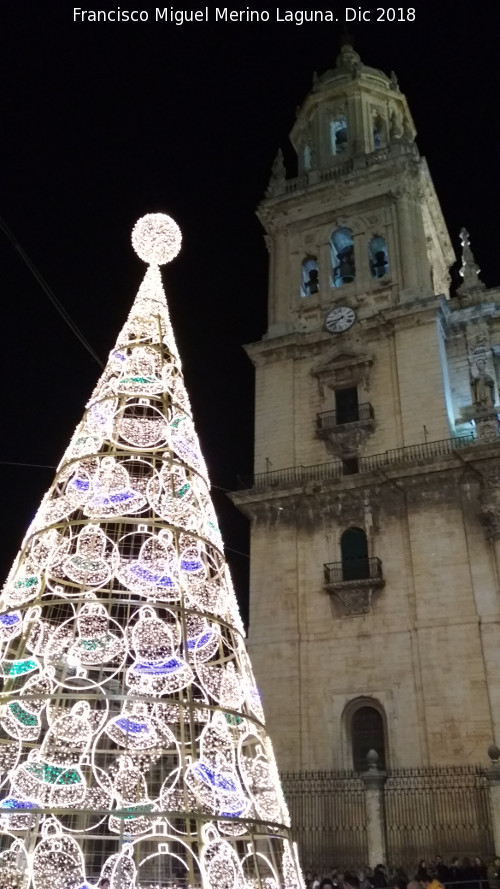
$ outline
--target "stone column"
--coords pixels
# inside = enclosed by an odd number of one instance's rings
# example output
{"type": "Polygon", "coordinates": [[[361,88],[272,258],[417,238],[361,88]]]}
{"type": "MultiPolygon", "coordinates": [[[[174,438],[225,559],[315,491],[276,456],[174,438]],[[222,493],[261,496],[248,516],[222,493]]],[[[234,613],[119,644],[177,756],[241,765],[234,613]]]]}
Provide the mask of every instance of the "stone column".
{"type": "Polygon", "coordinates": [[[485,528],[487,536],[491,542],[494,551],[497,577],[497,584],[500,589],[500,475],[492,471],[484,470],[479,493],[480,519],[485,528]]]}
{"type": "Polygon", "coordinates": [[[290,262],[288,239],[288,228],[274,228],[272,232],[273,238],[273,248],[271,252],[271,266],[270,270],[271,286],[268,312],[269,328],[274,324],[282,323],[290,320],[290,286],[294,292],[298,294],[300,286],[300,262],[290,262]],[[290,266],[295,269],[295,280],[290,283],[290,266]]]}
{"type": "Polygon", "coordinates": [[[331,250],[329,241],[328,243],[321,244],[319,252],[319,271],[320,293],[321,297],[325,300],[330,300],[332,293],[332,286],[331,282],[332,276],[331,250]]]}
{"type": "Polygon", "coordinates": [[[385,824],[383,789],[387,776],[386,772],[378,769],[378,755],[375,750],[370,750],[367,756],[368,764],[368,770],[360,775],[365,786],[366,823],[369,866],[374,867],[379,863],[385,863],[386,859],[385,824]]]}
{"type": "Polygon", "coordinates": [[[492,821],[492,830],[495,853],[496,855],[500,854],[500,756],[500,749],[493,743],[488,749],[488,754],[491,760],[490,766],[486,771],[486,776],[489,788],[490,806],[492,821]]]}
{"type": "Polygon", "coordinates": [[[399,245],[400,261],[402,272],[401,288],[405,290],[411,288],[417,288],[418,284],[418,279],[416,265],[414,258],[415,248],[415,234],[412,227],[412,216],[410,204],[410,197],[408,189],[401,188],[397,193],[397,214],[399,234],[399,245]]]}

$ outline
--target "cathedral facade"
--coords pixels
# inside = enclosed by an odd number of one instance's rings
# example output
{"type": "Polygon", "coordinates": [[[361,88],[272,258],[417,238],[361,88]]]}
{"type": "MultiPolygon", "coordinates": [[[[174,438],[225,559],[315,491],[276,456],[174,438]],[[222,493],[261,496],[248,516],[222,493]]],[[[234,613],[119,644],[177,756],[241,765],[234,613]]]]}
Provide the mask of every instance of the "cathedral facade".
{"type": "Polygon", "coordinates": [[[487,762],[486,750],[500,737],[499,631],[500,627],[500,441],[498,434],[500,359],[500,289],[484,289],[465,228],[461,233],[463,283],[450,299],[449,269],[456,259],[426,161],[419,153],[410,109],[395,77],[364,65],[352,47],[344,45],[334,68],[314,80],[313,88],[298,111],[290,137],[298,157],[298,177],[287,178],[282,155],[277,155],[266,196],[257,211],[265,230],[270,263],[268,328],[262,339],[245,347],[256,372],[254,474],[232,498],[251,521],[250,654],[262,695],[280,770],[297,773],[318,770],[366,770],[368,750],[377,751],[379,769],[445,767],[487,762]]]}

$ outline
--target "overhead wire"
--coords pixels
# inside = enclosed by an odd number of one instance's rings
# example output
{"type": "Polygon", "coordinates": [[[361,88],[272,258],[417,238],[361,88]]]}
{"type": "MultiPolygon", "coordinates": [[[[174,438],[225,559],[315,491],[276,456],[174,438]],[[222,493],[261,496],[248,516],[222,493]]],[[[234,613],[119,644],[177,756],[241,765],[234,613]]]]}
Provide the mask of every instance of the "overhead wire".
{"type": "Polygon", "coordinates": [[[0,460],[0,465],[13,466],[27,467],[34,468],[42,468],[54,470],[57,468],[51,465],[26,463],[15,461],[8,461],[0,460]]]}
{"type": "Polygon", "coordinates": [[[0,218],[0,228],[4,233],[16,251],[27,266],[40,286],[68,326],[84,347],[89,352],[103,370],[104,366],[99,357],[58,299],[18,241],[1,216],[0,218]]]}
{"type": "MultiPolygon", "coordinates": [[[[16,251],[20,256],[63,319],[81,343],[97,362],[102,370],[104,366],[100,359],[56,296],[18,241],[4,220],[0,216],[0,227],[16,251]]],[[[0,465],[50,469],[55,470],[56,466],[0,460],[0,465]]],[[[225,549],[248,559],[250,555],[226,546],[225,549]]],[[[215,485],[211,486],[229,494],[229,489],[215,485]]]]}

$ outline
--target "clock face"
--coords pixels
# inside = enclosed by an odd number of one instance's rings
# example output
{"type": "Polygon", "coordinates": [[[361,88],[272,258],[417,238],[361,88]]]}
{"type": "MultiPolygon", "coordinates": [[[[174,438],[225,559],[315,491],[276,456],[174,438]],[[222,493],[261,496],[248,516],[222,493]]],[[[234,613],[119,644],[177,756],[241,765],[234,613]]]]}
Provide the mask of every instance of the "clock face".
{"type": "Polygon", "coordinates": [[[341,306],[333,309],[327,315],[325,322],[326,329],[330,332],[335,333],[339,333],[345,331],[353,325],[356,319],[355,313],[353,309],[347,306],[341,306]]]}

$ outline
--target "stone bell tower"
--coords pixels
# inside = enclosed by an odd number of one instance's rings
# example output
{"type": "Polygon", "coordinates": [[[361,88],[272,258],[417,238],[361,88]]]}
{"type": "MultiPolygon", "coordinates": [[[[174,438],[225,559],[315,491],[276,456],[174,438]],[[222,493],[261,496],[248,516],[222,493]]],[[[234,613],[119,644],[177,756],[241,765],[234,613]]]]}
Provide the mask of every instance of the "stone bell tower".
{"type": "Polygon", "coordinates": [[[383,766],[395,768],[483,762],[488,744],[500,740],[499,597],[500,463],[498,372],[500,357],[500,291],[484,289],[465,229],[461,232],[463,285],[450,300],[448,271],[455,257],[428,167],[415,144],[415,124],[396,77],[364,65],[351,46],[343,46],[334,69],[314,78],[312,89],[300,108],[290,136],[298,158],[298,177],[287,178],[281,151],[276,158],[266,196],[258,209],[270,255],[268,328],[262,339],[245,347],[256,369],[255,473],[232,498],[252,522],[251,555],[250,648],[281,770],[365,769],[367,751],[374,747],[383,766]]]}

